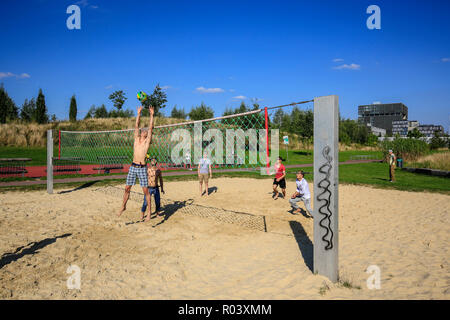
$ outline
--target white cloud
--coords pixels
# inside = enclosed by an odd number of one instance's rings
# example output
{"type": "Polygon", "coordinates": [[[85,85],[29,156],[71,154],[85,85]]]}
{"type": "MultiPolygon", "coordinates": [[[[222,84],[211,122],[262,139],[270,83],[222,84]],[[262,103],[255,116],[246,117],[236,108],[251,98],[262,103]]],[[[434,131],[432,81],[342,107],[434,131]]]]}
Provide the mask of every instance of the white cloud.
{"type": "Polygon", "coordinates": [[[444,62],[450,62],[450,58],[442,58],[441,61],[444,62]]]}
{"type": "Polygon", "coordinates": [[[340,70],[345,70],[343,69],[352,70],[360,70],[360,65],[352,63],[352,64],[348,65],[350,64],[345,64],[334,67],[333,68],[333,69],[340,70]]]}
{"type": "Polygon", "coordinates": [[[75,5],[76,5],[84,7],[88,7],[93,9],[97,9],[100,7],[97,5],[92,5],[87,1],[89,0],[81,0],[75,3],[75,5]]]}
{"type": "Polygon", "coordinates": [[[30,75],[26,73],[22,73],[22,74],[17,76],[17,78],[22,79],[26,78],[30,78],[30,75]]]}
{"type": "Polygon", "coordinates": [[[341,58],[336,58],[332,60],[334,61],[332,62],[342,62],[345,60],[341,58]]]}
{"type": "Polygon", "coordinates": [[[23,73],[19,75],[9,72],[0,72],[0,79],[5,78],[14,77],[18,79],[23,79],[32,77],[29,74],[25,73],[23,73]]]}
{"type": "Polygon", "coordinates": [[[233,99],[237,99],[244,100],[248,98],[242,95],[237,96],[233,97],[233,99]]]}
{"type": "Polygon", "coordinates": [[[161,86],[161,89],[166,90],[172,87],[168,85],[164,86],[161,86]]]}
{"type": "Polygon", "coordinates": [[[6,78],[14,76],[15,75],[10,72],[0,72],[0,79],[2,78],[6,78]]]}
{"type": "Polygon", "coordinates": [[[202,93],[220,93],[225,91],[221,88],[206,88],[202,86],[197,88],[196,87],[196,91],[202,93]]]}
{"type": "Polygon", "coordinates": [[[235,89],[229,89],[230,92],[235,92],[235,89]]]}
{"type": "Polygon", "coordinates": [[[105,86],[105,89],[110,89],[114,86],[112,85],[107,85],[109,86],[105,86]]]}

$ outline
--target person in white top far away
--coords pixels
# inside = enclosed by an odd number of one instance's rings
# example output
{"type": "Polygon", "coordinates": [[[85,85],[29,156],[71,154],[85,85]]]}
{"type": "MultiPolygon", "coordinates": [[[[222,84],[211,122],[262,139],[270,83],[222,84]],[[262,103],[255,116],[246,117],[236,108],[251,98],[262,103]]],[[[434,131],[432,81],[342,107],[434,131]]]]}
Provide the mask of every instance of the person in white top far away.
{"type": "Polygon", "coordinates": [[[313,219],[313,211],[311,208],[311,196],[309,187],[308,183],[304,177],[304,171],[298,171],[296,175],[297,178],[296,183],[297,188],[295,193],[294,193],[289,201],[293,209],[293,214],[300,214],[301,210],[297,203],[301,201],[304,203],[307,212],[313,219]]]}

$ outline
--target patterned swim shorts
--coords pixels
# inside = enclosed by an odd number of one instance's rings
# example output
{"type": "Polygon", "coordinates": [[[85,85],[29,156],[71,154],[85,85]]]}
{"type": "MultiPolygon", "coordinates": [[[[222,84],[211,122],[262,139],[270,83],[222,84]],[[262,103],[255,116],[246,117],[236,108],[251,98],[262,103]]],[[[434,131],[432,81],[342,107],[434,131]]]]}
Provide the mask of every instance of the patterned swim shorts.
{"type": "Polygon", "coordinates": [[[136,177],[139,178],[139,182],[142,188],[143,187],[148,187],[148,182],[147,167],[138,168],[133,166],[130,166],[126,181],[126,185],[135,185],[136,183],[136,177]]]}

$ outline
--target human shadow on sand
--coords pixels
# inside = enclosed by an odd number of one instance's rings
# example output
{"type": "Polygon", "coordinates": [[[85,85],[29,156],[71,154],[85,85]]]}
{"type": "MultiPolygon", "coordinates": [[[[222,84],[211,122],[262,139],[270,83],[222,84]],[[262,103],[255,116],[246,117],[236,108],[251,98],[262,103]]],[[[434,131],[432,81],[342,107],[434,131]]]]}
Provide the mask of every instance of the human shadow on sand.
{"type": "Polygon", "coordinates": [[[193,203],[193,199],[187,199],[189,200],[179,201],[175,201],[171,203],[167,204],[162,207],[161,208],[159,212],[159,216],[164,216],[163,220],[159,222],[155,225],[152,227],[156,227],[162,224],[166,221],[177,211],[193,203]]]}
{"type": "MultiPolygon", "coordinates": [[[[208,190],[208,195],[212,194],[213,192],[216,193],[217,193],[218,188],[215,186],[213,187],[209,187],[208,190]]],[[[203,190],[202,196],[206,194],[205,190],[204,192],[203,190]]]]}
{"type": "Polygon", "coordinates": [[[306,233],[303,227],[299,222],[295,221],[289,221],[290,226],[305,263],[312,273],[313,271],[313,244],[306,233]]]}
{"type": "Polygon", "coordinates": [[[58,192],[58,194],[63,194],[72,192],[77,191],[82,189],[87,188],[93,185],[99,181],[89,181],[91,182],[84,183],[84,184],[80,186],[70,190],[66,190],[58,192]]]}
{"type": "Polygon", "coordinates": [[[72,234],[67,233],[62,235],[51,238],[47,238],[43,240],[36,242],[32,242],[25,246],[20,247],[16,249],[14,253],[4,253],[0,259],[0,269],[7,265],[20,259],[26,255],[32,255],[39,252],[39,250],[57,241],[57,239],[71,236],[72,234]]]}

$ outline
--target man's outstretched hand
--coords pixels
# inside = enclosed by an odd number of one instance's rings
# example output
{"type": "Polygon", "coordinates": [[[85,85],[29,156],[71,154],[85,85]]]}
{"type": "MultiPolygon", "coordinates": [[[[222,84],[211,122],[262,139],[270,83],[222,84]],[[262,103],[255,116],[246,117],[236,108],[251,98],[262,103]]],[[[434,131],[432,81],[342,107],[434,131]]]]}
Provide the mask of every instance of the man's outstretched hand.
{"type": "Polygon", "coordinates": [[[137,111],[139,115],[140,115],[143,109],[143,107],[141,106],[137,108],[137,111]]]}
{"type": "Polygon", "coordinates": [[[153,117],[154,113],[154,107],[150,105],[149,108],[150,115],[152,115],[153,117]]]}

